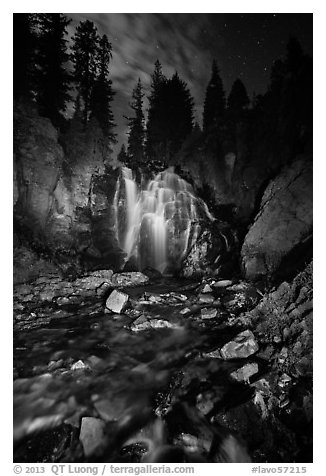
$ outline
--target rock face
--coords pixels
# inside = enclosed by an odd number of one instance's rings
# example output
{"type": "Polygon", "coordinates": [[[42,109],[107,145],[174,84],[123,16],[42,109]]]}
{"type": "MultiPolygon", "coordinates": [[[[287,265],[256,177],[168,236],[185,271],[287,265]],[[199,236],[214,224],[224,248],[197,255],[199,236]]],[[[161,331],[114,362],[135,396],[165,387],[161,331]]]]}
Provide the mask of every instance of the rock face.
{"type": "Polygon", "coordinates": [[[97,129],[93,127],[87,133],[79,134],[75,131],[61,138],[49,119],[40,116],[31,108],[21,104],[16,107],[14,116],[15,124],[14,149],[14,214],[16,221],[28,231],[29,241],[40,244],[42,247],[67,253],[73,252],[107,264],[115,262],[114,268],[118,270],[123,263],[121,252],[118,248],[112,229],[114,225],[114,216],[112,205],[114,191],[115,175],[105,169],[103,157],[97,129]],[[106,173],[105,182],[105,189],[102,178],[106,173]]]}
{"type": "Polygon", "coordinates": [[[312,164],[309,158],[302,157],[285,168],[275,180],[271,181],[266,189],[261,202],[260,210],[246,236],[241,251],[242,264],[246,278],[255,279],[263,276],[270,277],[279,267],[283,258],[287,256],[293,249],[301,244],[311,236],[312,230],[312,164]]]}
{"type": "Polygon", "coordinates": [[[51,123],[49,119],[44,118],[32,113],[27,113],[23,110],[14,115],[15,123],[15,134],[14,143],[15,159],[16,181],[16,208],[28,223],[37,230],[41,231],[45,230],[50,211],[54,204],[54,191],[57,185],[64,156],[62,148],[58,143],[58,135],[56,130],[51,123]]]}

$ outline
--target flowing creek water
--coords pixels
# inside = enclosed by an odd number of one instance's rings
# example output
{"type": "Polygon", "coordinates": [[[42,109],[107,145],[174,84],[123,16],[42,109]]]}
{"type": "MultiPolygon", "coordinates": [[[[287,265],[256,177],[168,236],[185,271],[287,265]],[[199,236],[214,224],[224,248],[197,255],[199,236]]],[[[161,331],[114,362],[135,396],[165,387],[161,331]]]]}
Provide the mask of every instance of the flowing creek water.
{"type": "MultiPolygon", "coordinates": [[[[240,326],[232,324],[234,317],[217,305],[210,303],[211,309],[217,309],[216,318],[202,319],[201,310],[208,304],[197,302],[196,289],[200,284],[163,279],[151,285],[124,289],[129,294],[132,305],[124,314],[104,314],[104,304],[100,299],[83,298],[71,304],[47,304],[30,307],[31,325],[28,320],[14,332],[14,419],[15,461],[82,461],[79,439],[71,443],[63,448],[59,444],[53,448],[56,430],[64,428],[73,428],[79,433],[80,421],[84,416],[100,418],[105,422],[105,447],[100,458],[107,460],[124,461],[123,453],[127,440],[158,416],[164,419],[173,406],[183,402],[200,409],[210,418],[220,411],[252,398],[252,388],[245,383],[235,381],[230,374],[252,359],[224,360],[215,352],[242,330],[240,326]],[[138,328],[133,324],[139,316],[156,325],[147,329],[141,322],[138,328]],[[45,436],[50,433],[48,449],[45,436]],[[39,448],[45,445],[43,453],[39,448]]],[[[183,418],[178,427],[169,425],[170,439],[186,433],[198,434],[198,425],[183,418]]],[[[137,456],[128,454],[132,461],[137,461],[137,456]]]]}

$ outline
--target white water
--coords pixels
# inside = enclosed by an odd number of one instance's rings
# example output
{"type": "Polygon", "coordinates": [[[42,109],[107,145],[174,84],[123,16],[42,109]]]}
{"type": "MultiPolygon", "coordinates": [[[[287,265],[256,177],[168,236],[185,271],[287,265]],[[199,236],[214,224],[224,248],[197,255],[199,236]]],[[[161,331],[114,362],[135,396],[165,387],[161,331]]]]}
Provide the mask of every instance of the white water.
{"type": "Polygon", "coordinates": [[[117,182],[114,204],[116,216],[116,231],[119,244],[127,255],[127,259],[134,258],[139,269],[150,266],[162,272],[170,268],[176,269],[187,252],[197,238],[200,228],[199,222],[204,219],[214,220],[205,202],[195,196],[191,185],[176,174],[172,167],[160,173],[146,185],[138,188],[130,169],[123,167],[121,175],[117,182]]]}

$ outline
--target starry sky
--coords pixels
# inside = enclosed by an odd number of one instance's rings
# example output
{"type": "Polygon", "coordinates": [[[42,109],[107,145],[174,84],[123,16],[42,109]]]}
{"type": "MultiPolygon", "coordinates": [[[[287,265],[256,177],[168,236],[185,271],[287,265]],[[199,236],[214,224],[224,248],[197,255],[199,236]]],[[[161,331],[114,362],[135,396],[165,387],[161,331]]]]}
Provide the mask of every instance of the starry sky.
{"type": "Polygon", "coordinates": [[[68,28],[70,37],[79,22],[88,19],[94,22],[100,34],[106,34],[111,42],[113,56],[110,67],[110,72],[113,88],[116,94],[112,105],[118,134],[117,151],[123,142],[127,143],[126,128],[126,120],[122,117],[132,112],[128,106],[133,88],[139,77],[143,84],[145,93],[148,97],[150,86],[150,79],[156,59],[160,61],[165,75],[170,78],[176,70],[187,84],[195,101],[195,118],[201,126],[203,105],[206,87],[210,78],[212,59],[216,59],[227,95],[235,79],[240,78],[244,83],[250,96],[266,92],[269,80],[271,67],[274,60],[284,55],[287,41],[290,35],[295,36],[300,42],[306,54],[312,55],[313,27],[312,14],[280,13],[243,13],[228,14],[222,13],[170,13],[166,14],[134,13],[116,13],[112,14],[86,13],[80,14],[74,13],[65,15],[73,20],[68,28]]]}

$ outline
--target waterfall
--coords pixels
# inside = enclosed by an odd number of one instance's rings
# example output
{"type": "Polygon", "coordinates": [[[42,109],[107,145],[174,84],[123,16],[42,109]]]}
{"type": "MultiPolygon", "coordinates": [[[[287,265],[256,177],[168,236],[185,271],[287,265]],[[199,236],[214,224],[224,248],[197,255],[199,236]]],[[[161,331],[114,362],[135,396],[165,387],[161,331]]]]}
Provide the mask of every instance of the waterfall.
{"type": "Polygon", "coordinates": [[[130,169],[123,167],[117,183],[114,200],[116,234],[119,245],[125,252],[128,260],[133,258],[140,270],[150,266],[162,272],[172,269],[177,269],[188,250],[196,240],[200,229],[200,221],[205,220],[214,221],[213,217],[204,201],[196,197],[191,185],[175,173],[172,167],[158,174],[145,185],[142,180],[142,186],[138,187],[130,169]]]}

